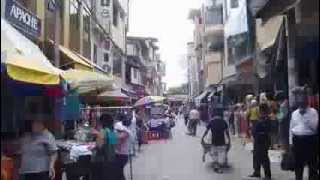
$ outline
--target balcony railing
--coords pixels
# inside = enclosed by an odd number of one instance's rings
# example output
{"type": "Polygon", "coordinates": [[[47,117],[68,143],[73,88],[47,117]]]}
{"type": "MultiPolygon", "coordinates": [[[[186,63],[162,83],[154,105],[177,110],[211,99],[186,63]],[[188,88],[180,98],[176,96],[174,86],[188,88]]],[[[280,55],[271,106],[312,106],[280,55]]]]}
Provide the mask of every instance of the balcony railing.
{"type": "Polygon", "coordinates": [[[214,24],[209,24],[205,26],[205,29],[204,36],[213,36],[211,35],[218,36],[223,36],[224,32],[224,25],[222,24],[218,24],[212,25],[214,24]]]}

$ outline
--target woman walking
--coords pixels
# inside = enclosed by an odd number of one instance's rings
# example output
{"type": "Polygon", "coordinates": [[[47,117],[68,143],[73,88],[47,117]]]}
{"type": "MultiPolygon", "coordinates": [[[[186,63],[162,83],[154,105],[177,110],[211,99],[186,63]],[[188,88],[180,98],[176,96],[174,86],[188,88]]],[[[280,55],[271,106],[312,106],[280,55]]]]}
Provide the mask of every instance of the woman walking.
{"type": "Polygon", "coordinates": [[[92,170],[92,179],[94,180],[98,180],[103,178],[105,180],[116,180],[114,176],[115,152],[115,146],[117,143],[117,138],[113,127],[114,121],[111,115],[107,114],[102,114],[100,118],[100,121],[102,125],[102,128],[97,136],[97,141],[96,139],[97,146],[96,153],[93,157],[92,170]]]}

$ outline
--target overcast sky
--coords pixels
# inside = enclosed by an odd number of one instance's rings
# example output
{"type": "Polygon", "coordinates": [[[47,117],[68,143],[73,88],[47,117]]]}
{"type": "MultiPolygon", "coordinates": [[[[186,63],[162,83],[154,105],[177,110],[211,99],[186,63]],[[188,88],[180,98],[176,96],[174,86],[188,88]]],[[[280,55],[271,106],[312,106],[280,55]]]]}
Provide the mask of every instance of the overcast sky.
{"type": "Polygon", "coordinates": [[[130,13],[129,36],[149,36],[158,38],[159,42],[161,58],[166,64],[166,76],[163,81],[166,82],[168,87],[178,86],[186,81],[186,70],[182,67],[181,62],[185,57],[186,51],[186,44],[188,41],[192,41],[193,25],[191,21],[187,17],[190,9],[200,7],[201,0],[130,0],[130,13]]]}

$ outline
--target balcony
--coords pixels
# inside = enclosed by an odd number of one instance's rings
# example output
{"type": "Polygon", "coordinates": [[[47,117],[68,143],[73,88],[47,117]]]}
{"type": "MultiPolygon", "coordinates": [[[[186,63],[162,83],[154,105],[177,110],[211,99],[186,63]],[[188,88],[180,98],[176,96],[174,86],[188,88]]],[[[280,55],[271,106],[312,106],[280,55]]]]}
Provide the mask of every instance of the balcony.
{"type": "Polygon", "coordinates": [[[209,24],[205,26],[204,37],[213,36],[222,36],[223,38],[224,32],[224,25],[222,24],[209,24]]]}
{"type": "Polygon", "coordinates": [[[208,52],[205,56],[205,62],[206,64],[211,63],[220,63],[222,59],[222,53],[220,52],[208,52]]]}

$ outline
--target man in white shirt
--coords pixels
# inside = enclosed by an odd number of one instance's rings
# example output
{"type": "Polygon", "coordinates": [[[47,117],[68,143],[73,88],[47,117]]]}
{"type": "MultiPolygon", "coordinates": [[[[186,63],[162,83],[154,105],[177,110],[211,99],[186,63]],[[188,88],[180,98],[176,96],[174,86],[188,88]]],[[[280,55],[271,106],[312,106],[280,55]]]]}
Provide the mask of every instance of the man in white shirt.
{"type": "Polygon", "coordinates": [[[290,137],[289,142],[293,150],[295,157],[295,170],[296,180],[303,180],[303,170],[305,165],[308,165],[309,169],[309,180],[314,180],[318,179],[318,174],[317,170],[318,160],[317,156],[318,150],[317,151],[318,145],[318,125],[319,121],[318,112],[314,108],[308,107],[308,103],[307,94],[305,88],[299,87],[294,90],[296,97],[295,97],[297,105],[298,105],[298,109],[293,112],[291,116],[289,135],[290,137]]]}
{"type": "Polygon", "coordinates": [[[190,135],[196,136],[196,134],[197,126],[200,120],[200,114],[199,112],[195,107],[194,105],[191,111],[190,110],[189,116],[188,129],[191,130],[190,135]]]}

